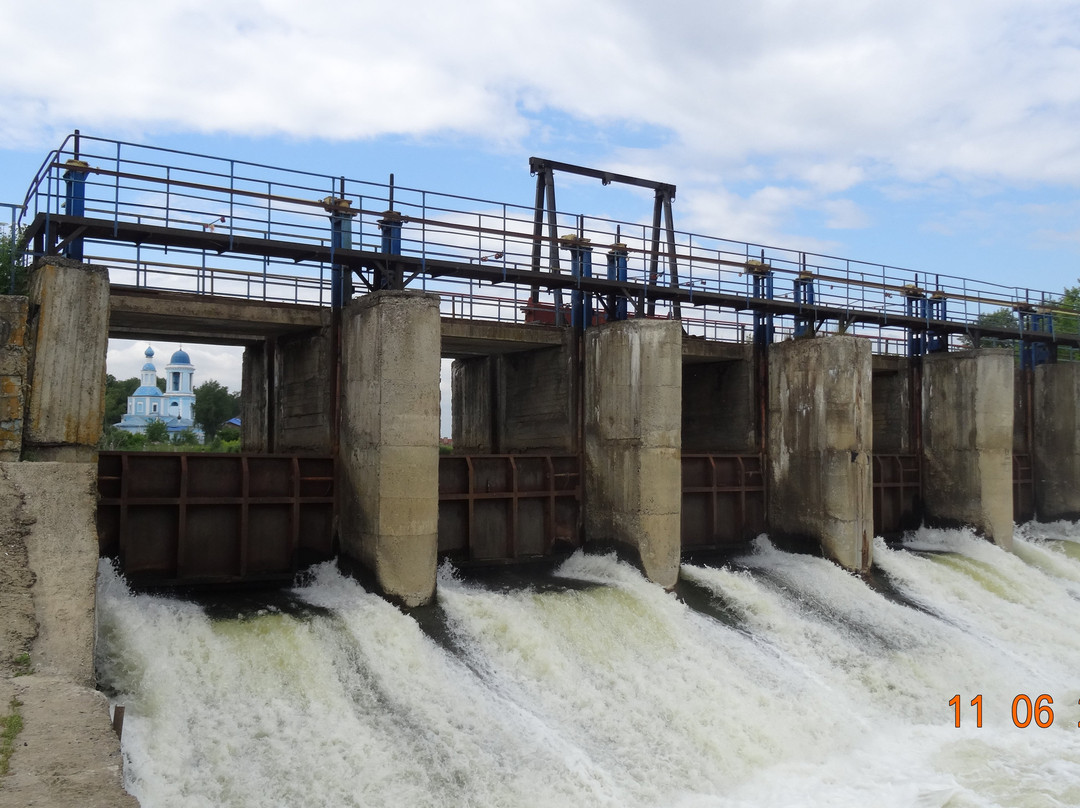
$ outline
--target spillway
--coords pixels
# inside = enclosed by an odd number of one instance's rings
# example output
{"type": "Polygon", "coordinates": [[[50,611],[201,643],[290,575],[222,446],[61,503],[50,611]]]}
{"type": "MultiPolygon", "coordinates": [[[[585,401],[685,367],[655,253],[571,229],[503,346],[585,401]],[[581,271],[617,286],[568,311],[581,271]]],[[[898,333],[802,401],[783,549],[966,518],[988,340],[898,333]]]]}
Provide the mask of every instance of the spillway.
{"type": "Polygon", "coordinates": [[[1080,805],[1080,527],[1060,523],[1019,528],[1014,555],[963,531],[920,530],[895,549],[877,541],[873,578],[859,578],[822,559],[779,551],[762,536],[752,552],[722,567],[684,566],[679,590],[667,593],[612,556],[573,555],[552,575],[527,586],[503,586],[462,577],[448,565],[440,568],[438,604],[423,614],[407,615],[325,564],[286,597],[254,605],[208,605],[132,592],[105,562],[100,570],[97,665],[102,684],[126,710],[123,743],[126,784],[146,808],[401,806],[915,806],[1080,805]]]}

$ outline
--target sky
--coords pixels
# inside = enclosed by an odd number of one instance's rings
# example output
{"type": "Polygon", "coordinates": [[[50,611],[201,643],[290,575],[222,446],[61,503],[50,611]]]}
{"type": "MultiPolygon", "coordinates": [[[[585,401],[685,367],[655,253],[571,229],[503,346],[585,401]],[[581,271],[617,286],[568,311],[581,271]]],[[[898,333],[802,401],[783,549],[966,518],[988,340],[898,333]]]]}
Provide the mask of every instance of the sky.
{"type": "MultiPolygon", "coordinates": [[[[20,202],[40,162],[76,127],[86,134],[383,182],[391,171],[402,185],[528,205],[534,192],[527,161],[531,155],[674,183],[677,229],[1055,292],[1078,283],[1080,256],[1080,4],[1074,0],[827,0],[695,2],[470,0],[455,4],[414,0],[404,8],[383,3],[276,0],[55,0],[33,3],[0,0],[0,38],[6,55],[0,77],[0,202],[20,202]]],[[[651,216],[651,200],[639,191],[560,176],[559,207],[634,221],[651,216]]],[[[190,347],[200,375],[239,388],[238,350],[190,347]]],[[[110,349],[110,373],[135,375],[146,345],[116,342],[110,349]]]]}

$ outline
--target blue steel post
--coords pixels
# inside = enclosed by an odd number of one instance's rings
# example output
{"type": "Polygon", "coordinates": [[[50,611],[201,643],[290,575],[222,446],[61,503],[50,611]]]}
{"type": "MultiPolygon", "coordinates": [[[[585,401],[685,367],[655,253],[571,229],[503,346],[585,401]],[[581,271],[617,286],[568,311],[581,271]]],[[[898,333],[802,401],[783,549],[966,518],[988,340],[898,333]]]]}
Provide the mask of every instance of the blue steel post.
{"type": "MultiPolygon", "coordinates": [[[[73,159],[65,163],[67,169],[63,175],[65,182],[65,208],[68,215],[81,217],[85,215],[85,185],[88,174],[89,164],[81,160],[73,159]]],[[[83,261],[83,242],[82,238],[72,239],[65,249],[65,256],[71,260],[83,261]]]]}
{"type": "MultiPolygon", "coordinates": [[[[813,278],[813,274],[804,269],[794,281],[794,302],[800,306],[813,307],[815,302],[815,292],[813,278]]],[[[814,330],[814,320],[812,312],[809,316],[801,314],[794,319],[794,337],[813,336],[814,330]]]]}
{"type": "MultiPolygon", "coordinates": [[[[591,255],[592,251],[590,240],[576,235],[568,235],[560,238],[560,246],[570,252],[571,260],[571,274],[573,278],[578,279],[591,277],[591,255]]],[[[584,330],[591,322],[592,310],[591,295],[576,288],[572,293],[571,316],[571,325],[576,330],[584,330]]]]}
{"type": "MultiPolygon", "coordinates": [[[[383,218],[378,221],[381,237],[381,253],[388,255],[402,255],[402,228],[405,216],[393,210],[388,210],[383,213],[383,218]]],[[[401,284],[400,279],[395,278],[393,273],[387,270],[376,270],[373,286],[374,290],[400,288],[401,284]]]]}
{"type": "MultiPolygon", "coordinates": [[[[773,274],[770,266],[762,261],[751,260],[747,262],[746,272],[752,276],[752,297],[758,300],[770,300],[774,299],[773,274]]],[[[754,321],[754,342],[760,346],[765,346],[772,343],[774,338],[773,313],[763,312],[755,308],[753,315],[754,321]]]]}
{"type": "MultiPolygon", "coordinates": [[[[628,245],[621,243],[615,243],[607,254],[607,278],[622,283],[626,283],[628,279],[628,245]]],[[[628,313],[627,297],[621,293],[614,293],[608,296],[607,306],[608,316],[612,319],[618,321],[627,319],[628,313]]]]}
{"type": "MultiPolygon", "coordinates": [[[[905,302],[906,312],[909,317],[917,318],[925,321],[928,315],[927,300],[923,290],[913,285],[907,285],[905,289],[905,302]]],[[[908,357],[915,357],[921,356],[926,353],[926,341],[924,329],[910,328],[908,336],[908,357]]]]}
{"type": "MultiPolygon", "coordinates": [[[[352,248],[352,219],[358,214],[351,210],[351,202],[343,198],[335,197],[327,197],[322,200],[324,209],[330,214],[331,232],[331,245],[333,251],[352,248]]],[[[338,262],[334,262],[331,269],[332,285],[332,307],[337,310],[343,307],[347,299],[351,297],[351,286],[347,267],[338,262]]]]}
{"type": "MultiPolygon", "coordinates": [[[[927,319],[932,320],[944,321],[947,316],[947,299],[941,292],[934,292],[926,302],[927,306],[927,319]]],[[[934,329],[928,329],[926,336],[926,352],[931,353],[948,350],[948,344],[946,336],[934,329]]]]}
{"type": "MultiPolygon", "coordinates": [[[[1045,341],[1021,343],[1021,367],[1025,369],[1034,367],[1051,361],[1052,357],[1049,344],[1045,341]]],[[[1022,331],[1031,332],[1053,334],[1053,318],[1052,313],[1032,310],[1018,312],[1021,321],[1022,331]]]]}

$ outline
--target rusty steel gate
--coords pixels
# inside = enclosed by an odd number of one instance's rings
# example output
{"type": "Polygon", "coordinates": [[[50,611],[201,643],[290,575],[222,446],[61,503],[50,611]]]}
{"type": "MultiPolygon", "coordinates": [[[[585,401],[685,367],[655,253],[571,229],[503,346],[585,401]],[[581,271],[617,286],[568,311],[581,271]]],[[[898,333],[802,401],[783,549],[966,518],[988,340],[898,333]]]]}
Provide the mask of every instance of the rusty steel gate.
{"type": "Polygon", "coordinates": [[[741,545],[765,531],[765,485],[761,455],[719,454],[683,454],[681,458],[682,480],[682,504],[681,537],[683,551],[708,550],[721,550],[741,545]]]}
{"type": "Polygon", "coordinates": [[[918,454],[873,454],[872,461],[874,532],[877,536],[894,535],[919,526],[922,518],[921,493],[921,462],[918,454]]]}
{"type": "Polygon", "coordinates": [[[439,482],[438,548],[440,555],[459,562],[502,562],[541,557],[573,549],[581,545],[581,486],[580,457],[576,455],[451,455],[440,455],[439,482]]]}
{"type": "Polygon", "coordinates": [[[148,452],[100,452],[98,464],[98,530],[100,555],[117,558],[127,579],[137,585],[168,586],[290,581],[297,569],[309,563],[332,558],[335,495],[333,458],[273,455],[148,452]]]}

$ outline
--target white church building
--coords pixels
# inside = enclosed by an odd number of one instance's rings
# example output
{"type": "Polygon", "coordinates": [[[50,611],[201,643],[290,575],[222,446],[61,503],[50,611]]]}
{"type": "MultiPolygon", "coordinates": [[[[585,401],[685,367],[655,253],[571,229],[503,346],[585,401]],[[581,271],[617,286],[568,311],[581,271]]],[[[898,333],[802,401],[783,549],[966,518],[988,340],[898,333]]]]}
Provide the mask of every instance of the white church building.
{"type": "Polygon", "coordinates": [[[145,352],[146,361],[141,370],[140,385],[128,399],[127,411],[116,426],[120,429],[134,433],[144,433],[148,424],[154,421],[164,421],[170,435],[191,429],[202,441],[203,435],[202,430],[194,424],[193,411],[195,400],[193,377],[195,370],[188,355],[182,348],[173,353],[165,369],[166,389],[164,393],[157,387],[157,371],[153,362],[154,350],[149,345],[145,352]]]}

